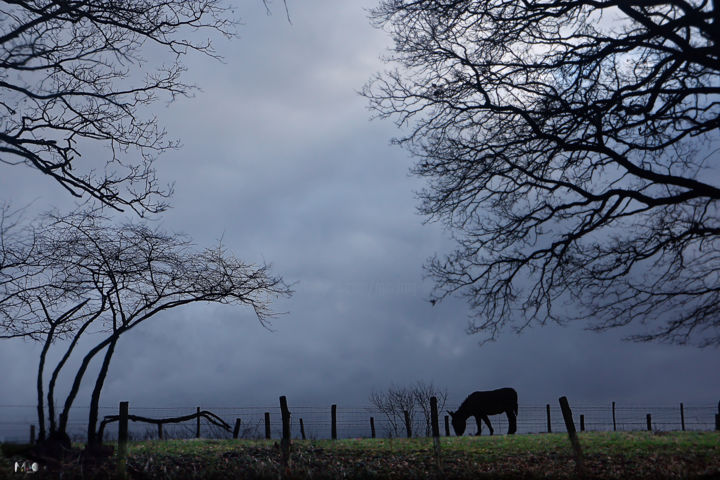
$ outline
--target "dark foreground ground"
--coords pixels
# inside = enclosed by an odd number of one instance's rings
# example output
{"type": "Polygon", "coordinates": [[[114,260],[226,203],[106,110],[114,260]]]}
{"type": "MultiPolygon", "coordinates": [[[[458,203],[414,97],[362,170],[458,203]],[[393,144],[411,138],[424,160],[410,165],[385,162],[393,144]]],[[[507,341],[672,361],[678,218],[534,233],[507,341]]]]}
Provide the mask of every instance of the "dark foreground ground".
{"type": "MultiPolygon", "coordinates": [[[[567,436],[562,434],[441,438],[439,458],[430,439],[352,439],[333,441],[293,441],[288,467],[284,468],[279,442],[243,440],[180,440],[131,442],[125,468],[126,479],[280,479],[377,479],[381,478],[406,479],[565,479],[577,477],[576,463],[567,436]]],[[[586,479],[720,479],[720,432],[678,432],[668,433],[624,432],[620,433],[584,433],[579,437],[584,453],[583,467],[586,479]]],[[[6,450],[6,455],[0,458],[0,478],[122,478],[122,467],[115,457],[93,463],[81,461],[80,453],[75,453],[53,468],[42,464],[38,473],[14,473],[14,464],[24,460],[6,450]]]]}

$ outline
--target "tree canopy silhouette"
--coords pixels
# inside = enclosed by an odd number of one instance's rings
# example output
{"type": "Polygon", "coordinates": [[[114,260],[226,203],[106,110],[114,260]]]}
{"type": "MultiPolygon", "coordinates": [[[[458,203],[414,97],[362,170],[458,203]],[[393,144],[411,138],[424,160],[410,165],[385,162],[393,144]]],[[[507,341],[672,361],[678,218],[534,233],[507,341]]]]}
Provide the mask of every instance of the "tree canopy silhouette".
{"type": "Polygon", "coordinates": [[[3,279],[0,298],[10,298],[0,312],[0,333],[4,336],[27,336],[43,342],[37,377],[38,415],[41,440],[46,434],[46,417],[50,433],[66,433],[69,412],[91,361],[100,353],[102,358],[91,398],[88,429],[88,443],[91,447],[100,441],[96,430],[100,395],[116,346],[121,335],[154,318],[161,312],[198,302],[207,302],[250,306],[263,325],[272,314],[270,304],[276,297],[289,296],[292,292],[282,279],[271,274],[268,266],[247,264],[230,253],[221,245],[199,251],[183,236],[151,228],[142,223],[114,223],[93,209],[65,215],[51,214],[12,236],[16,256],[21,256],[22,261],[2,269],[3,279]],[[72,385],[59,415],[55,411],[55,383],[82,339],[91,342],[72,378],[72,385]],[[46,382],[44,371],[48,350],[59,341],[63,353],[46,382]]]}
{"type": "Polygon", "coordinates": [[[158,154],[179,145],[169,139],[148,107],[164,96],[169,99],[190,94],[194,87],[182,81],[183,65],[180,59],[191,50],[217,57],[208,38],[198,40],[185,35],[201,29],[234,36],[234,26],[227,7],[219,0],[135,0],[120,2],[102,1],[46,0],[0,1],[0,162],[10,165],[26,165],[52,178],[76,197],[88,196],[116,209],[130,208],[140,213],[161,211],[167,207],[166,200],[173,188],[158,184],[153,164],[158,154]],[[164,61],[150,61],[142,56],[147,45],[165,54],[164,61]]]}
{"type": "Polygon", "coordinates": [[[637,1],[383,0],[371,13],[372,21],[392,34],[395,45],[388,60],[397,64],[397,69],[376,75],[363,92],[379,117],[393,117],[406,133],[394,141],[408,148],[418,159],[412,172],[429,180],[421,195],[420,211],[431,220],[442,220],[457,240],[456,251],[430,259],[427,268],[436,281],[433,303],[455,293],[466,296],[474,312],[469,331],[493,339],[506,328],[521,330],[533,324],[582,320],[595,331],[630,326],[632,340],[720,346],[720,228],[717,148],[720,123],[720,4],[706,1],[637,1]]]}

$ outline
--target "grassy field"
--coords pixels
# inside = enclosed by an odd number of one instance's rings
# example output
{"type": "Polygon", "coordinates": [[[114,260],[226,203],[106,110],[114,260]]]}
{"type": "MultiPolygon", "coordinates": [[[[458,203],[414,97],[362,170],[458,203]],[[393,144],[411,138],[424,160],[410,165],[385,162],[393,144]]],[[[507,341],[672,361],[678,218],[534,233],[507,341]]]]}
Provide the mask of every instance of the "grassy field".
{"type": "MultiPolygon", "coordinates": [[[[539,434],[533,435],[466,437],[441,438],[440,460],[435,456],[432,439],[362,439],[293,441],[289,466],[286,471],[282,466],[280,449],[276,441],[228,440],[179,440],[134,442],[130,444],[127,462],[127,477],[133,479],[215,479],[226,478],[275,479],[279,478],[310,479],[439,478],[443,479],[576,478],[574,457],[566,434],[539,434]]],[[[584,455],[586,478],[621,479],[720,478],[720,434],[712,432],[679,432],[665,433],[631,432],[606,433],[592,432],[579,435],[584,455]]],[[[62,478],[114,478],[118,476],[115,462],[98,466],[91,472],[70,461],[64,468],[62,478]]],[[[14,458],[3,458],[0,467],[0,477],[19,478],[12,470],[14,458]]],[[[40,472],[32,478],[59,478],[56,472],[40,472]]]]}

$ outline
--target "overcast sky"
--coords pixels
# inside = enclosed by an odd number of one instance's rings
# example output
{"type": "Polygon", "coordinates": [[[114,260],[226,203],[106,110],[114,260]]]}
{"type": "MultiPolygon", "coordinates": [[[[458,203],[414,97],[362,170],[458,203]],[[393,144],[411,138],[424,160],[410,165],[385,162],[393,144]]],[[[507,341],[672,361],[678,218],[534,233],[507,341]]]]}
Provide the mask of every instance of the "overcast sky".
{"type": "MultiPolygon", "coordinates": [[[[286,394],[291,405],[366,405],[371,391],[422,380],[448,389],[451,408],[472,391],[511,386],[518,390],[520,405],[556,404],[558,396],[567,395],[571,402],[606,404],[612,401],[639,404],[716,404],[720,397],[719,350],[621,342],[624,332],[597,334],[583,331],[581,326],[534,328],[519,336],[507,331],[497,342],[479,347],[479,338],[465,334],[469,311],[464,301],[455,298],[432,307],[427,300],[432,284],[423,278],[422,266],[430,255],[449,251],[453,245],[439,224],[425,224],[415,210],[421,182],[407,173],[413,158],[389,142],[398,130],[391,121],[371,120],[366,100],[357,93],[374,73],[387,67],[379,60],[389,45],[389,36],[370,27],[365,10],[376,2],[289,1],[291,25],[277,1],[268,17],[260,0],[239,6],[241,38],[215,43],[224,63],[198,55],[187,57],[187,79],[203,88],[195,97],[157,106],[157,113],[171,136],[182,140],[183,148],[163,155],[157,163],[160,180],[175,183],[174,207],[157,221],[168,230],[188,233],[200,247],[211,245],[221,237],[229,249],[247,261],[272,263],[274,272],[294,284],[295,296],[275,304],[276,311],[289,312],[273,320],[273,331],[261,328],[250,309],[200,305],[169,312],[119,340],[100,404],[114,406],[121,400],[144,406],[217,406],[276,405],[278,396],[286,394]]],[[[21,341],[3,341],[0,345],[0,364],[13,366],[3,371],[0,405],[33,405],[39,345],[21,341]]],[[[21,205],[34,201],[34,206],[71,205],[66,193],[36,172],[2,165],[0,176],[2,199],[21,205]]],[[[88,387],[77,400],[78,406],[90,403],[88,387]]]]}

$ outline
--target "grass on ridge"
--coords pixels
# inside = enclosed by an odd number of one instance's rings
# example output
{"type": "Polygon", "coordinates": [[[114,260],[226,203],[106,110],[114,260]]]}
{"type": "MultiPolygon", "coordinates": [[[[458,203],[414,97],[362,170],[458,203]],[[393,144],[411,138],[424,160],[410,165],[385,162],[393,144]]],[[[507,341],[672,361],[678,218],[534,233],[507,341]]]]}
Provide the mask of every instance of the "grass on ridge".
{"type": "MultiPolygon", "coordinates": [[[[282,469],[279,440],[211,440],[207,439],[138,441],[129,443],[127,465],[128,479],[169,479],[173,478],[204,479],[236,478],[251,479],[289,478],[298,479],[378,479],[382,478],[455,479],[555,478],[566,479],[575,477],[575,463],[567,434],[504,435],[473,437],[441,437],[440,465],[435,457],[432,438],[398,439],[293,440],[289,471],[282,469]]],[[[720,478],[720,433],[714,432],[588,432],[579,434],[589,478],[626,479],[720,478]]],[[[62,478],[80,478],[83,474],[82,469],[71,467],[62,478]]],[[[106,466],[97,478],[116,478],[112,466],[106,466]]],[[[6,471],[9,459],[0,459],[0,479],[6,471]]],[[[57,472],[54,477],[41,474],[34,478],[57,478],[57,472]]]]}

